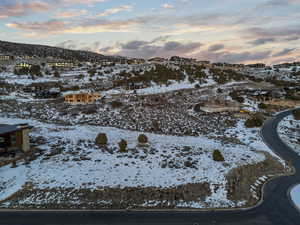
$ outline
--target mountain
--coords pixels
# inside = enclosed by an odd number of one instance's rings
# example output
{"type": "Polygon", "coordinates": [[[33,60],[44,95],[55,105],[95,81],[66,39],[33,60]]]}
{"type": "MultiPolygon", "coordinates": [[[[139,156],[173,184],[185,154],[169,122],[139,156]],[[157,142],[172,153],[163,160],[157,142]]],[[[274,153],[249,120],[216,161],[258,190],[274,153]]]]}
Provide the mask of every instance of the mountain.
{"type": "Polygon", "coordinates": [[[96,61],[108,59],[109,59],[111,60],[115,58],[108,56],[104,56],[104,55],[92,52],[80,50],[72,50],[42,45],[25,44],[19,43],[8,42],[4,41],[0,41],[0,54],[6,54],[14,56],[32,56],[44,58],[48,57],[52,57],[60,59],[68,60],[91,61],[96,61]]]}

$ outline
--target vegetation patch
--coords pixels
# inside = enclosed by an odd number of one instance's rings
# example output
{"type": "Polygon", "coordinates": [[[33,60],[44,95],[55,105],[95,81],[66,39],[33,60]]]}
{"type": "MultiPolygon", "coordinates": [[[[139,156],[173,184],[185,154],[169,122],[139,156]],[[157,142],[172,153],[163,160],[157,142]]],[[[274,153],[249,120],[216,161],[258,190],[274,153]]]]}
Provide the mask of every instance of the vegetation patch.
{"type": "Polygon", "coordinates": [[[211,192],[209,183],[205,183],[187,184],[169,188],[147,187],[146,188],[140,187],[113,188],[105,187],[100,187],[94,190],[82,188],[83,189],[66,188],[38,189],[31,185],[26,185],[23,189],[1,203],[5,203],[5,207],[23,209],[104,209],[126,209],[130,208],[134,209],[159,208],[169,209],[178,208],[178,204],[183,202],[198,202],[201,204],[205,205],[204,200],[212,194],[211,192]]]}
{"type": "MultiPolygon", "coordinates": [[[[247,165],[236,168],[231,170],[226,177],[228,182],[227,188],[228,194],[228,199],[236,202],[241,201],[246,201],[248,207],[256,203],[257,199],[253,198],[252,194],[250,192],[251,186],[255,184],[258,179],[263,176],[276,176],[280,174],[286,174],[287,172],[283,165],[276,159],[272,157],[269,153],[262,153],[265,154],[266,159],[262,162],[257,163],[252,165],[247,165]]],[[[261,198],[261,190],[257,190],[257,196],[261,198]]]]}

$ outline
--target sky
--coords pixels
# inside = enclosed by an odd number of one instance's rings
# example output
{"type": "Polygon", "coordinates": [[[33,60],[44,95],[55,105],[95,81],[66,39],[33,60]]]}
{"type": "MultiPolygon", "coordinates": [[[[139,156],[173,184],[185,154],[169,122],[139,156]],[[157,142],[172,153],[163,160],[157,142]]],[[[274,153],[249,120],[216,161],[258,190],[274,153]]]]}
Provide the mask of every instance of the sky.
{"type": "Polygon", "coordinates": [[[251,63],[260,62],[272,64],[295,61],[300,61],[300,0],[162,0],[41,0],[0,0],[0,40],[25,43],[48,45],[80,50],[88,50],[107,55],[119,55],[139,58],[164,57],[170,57],[174,55],[216,62],[241,63],[251,63]]]}

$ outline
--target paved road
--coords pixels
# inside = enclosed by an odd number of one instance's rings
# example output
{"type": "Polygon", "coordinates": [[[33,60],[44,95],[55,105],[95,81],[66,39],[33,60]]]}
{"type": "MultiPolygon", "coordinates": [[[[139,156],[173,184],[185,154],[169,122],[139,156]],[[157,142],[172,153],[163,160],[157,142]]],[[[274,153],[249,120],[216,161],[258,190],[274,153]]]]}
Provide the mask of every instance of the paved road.
{"type": "Polygon", "coordinates": [[[70,224],[83,225],[92,225],[96,224],[103,225],[148,225],[152,224],[163,225],[257,225],[300,225],[300,214],[292,204],[288,196],[288,192],[289,188],[296,184],[300,183],[300,157],[281,141],[278,135],[277,130],[278,123],[285,117],[291,114],[290,110],[277,115],[275,118],[265,123],[262,129],[262,135],[266,144],[275,152],[283,158],[287,160],[293,160],[293,164],[297,171],[295,175],[286,177],[279,178],[270,182],[265,186],[264,193],[264,200],[262,204],[254,208],[249,210],[197,212],[117,212],[67,211],[63,212],[37,211],[21,211],[17,212],[9,211],[0,212],[0,225],[46,225],[59,224],[66,225],[70,224]]]}

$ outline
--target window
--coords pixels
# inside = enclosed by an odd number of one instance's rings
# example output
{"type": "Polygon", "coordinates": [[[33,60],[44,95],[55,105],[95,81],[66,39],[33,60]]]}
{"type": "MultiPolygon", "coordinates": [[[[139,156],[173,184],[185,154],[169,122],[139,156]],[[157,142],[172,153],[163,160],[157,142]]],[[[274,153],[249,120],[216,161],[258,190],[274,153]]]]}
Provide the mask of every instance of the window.
{"type": "Polygon", "coordinates": [[[15,133],[10,135],[11,140],[11,144],[14,145],[16,145],[17,144],[16,135],[15,133]]]}

